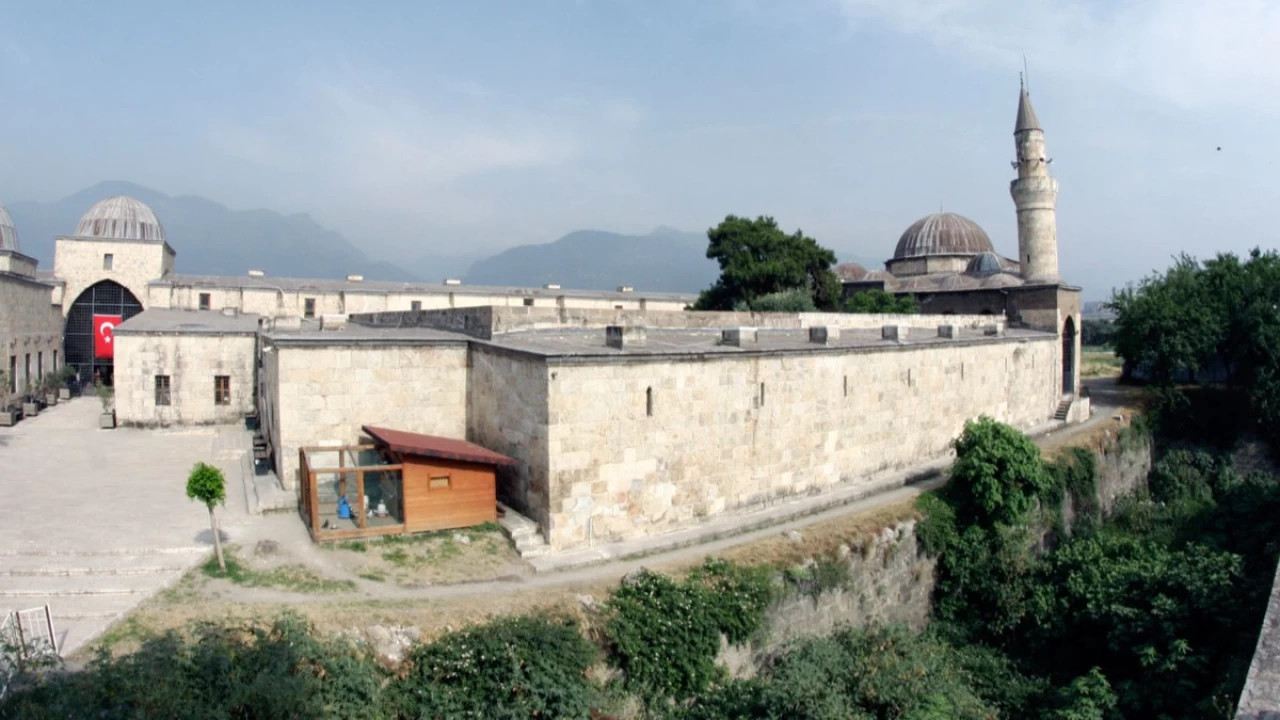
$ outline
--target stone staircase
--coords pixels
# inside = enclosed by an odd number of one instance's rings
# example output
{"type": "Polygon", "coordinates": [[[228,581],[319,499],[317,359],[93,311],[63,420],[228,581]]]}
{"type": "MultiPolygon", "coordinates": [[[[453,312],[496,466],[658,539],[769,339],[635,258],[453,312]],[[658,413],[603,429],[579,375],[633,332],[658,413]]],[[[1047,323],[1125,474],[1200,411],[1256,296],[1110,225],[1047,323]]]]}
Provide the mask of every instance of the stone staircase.
{"type": "Polygon", "coordinates": [[[550,548],[541,534],[537,523],[519,514],[510,508],[499,503],[498,507],[501,511],[498,522],[503,531],[512,541],[516,550],[522,559],[529,559],[543,556],[550,552],[550,548]]]}
{"type": "Polygon", "coordinates": [[[1065,422],[1067,420],[1074,398],[1068,397],[1062,400],[1053,416],[1054,420],[1065,422]]]}
{"type": "Polygon", "coordinates": [[[32,552],[0,554],[0,611],[18,611],[49,605],[60,653],[65,656],[81,647],[146,598],[168,586],[207,555],[205,546],[162,550],[144,549],[92,552],[32,552]]]}

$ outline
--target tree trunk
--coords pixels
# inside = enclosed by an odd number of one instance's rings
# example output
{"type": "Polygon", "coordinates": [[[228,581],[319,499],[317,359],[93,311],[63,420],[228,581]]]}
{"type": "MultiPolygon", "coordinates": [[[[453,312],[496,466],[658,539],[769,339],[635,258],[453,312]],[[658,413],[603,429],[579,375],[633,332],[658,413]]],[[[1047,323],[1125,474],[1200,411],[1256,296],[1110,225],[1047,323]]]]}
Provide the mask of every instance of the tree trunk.
{"type": "Polygon", "coordinates": [[[220,570],[224,575],[226,572],[226,567],[223,555],[217,521],[214,512],[213,505],[208,506],[216,554],[220,570]]]}

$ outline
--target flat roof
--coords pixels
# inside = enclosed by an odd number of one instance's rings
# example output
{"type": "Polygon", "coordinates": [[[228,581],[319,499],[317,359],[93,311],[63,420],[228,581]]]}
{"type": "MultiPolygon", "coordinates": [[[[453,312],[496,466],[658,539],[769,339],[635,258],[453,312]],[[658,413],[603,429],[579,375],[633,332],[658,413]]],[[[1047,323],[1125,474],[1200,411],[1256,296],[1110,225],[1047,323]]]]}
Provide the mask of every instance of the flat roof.
{"type": "Polygon", "coordinates": [[[875,351],[904,348],[1046,339],[1057,337],[1053,333],[1021,328],[1006,328],[1002,335],[987,335],[982,328],[958,328],[955,338],[938,337],[936,329],[911,327],[903,341],[882,338],[882,329],[840,329],[840,337],[823,344],[809,341],[809,329],[757,329],[757,341],[739,346],[723,344],[722,329],[646,329],[644,344],[614,348],[606,345],[604,329],[558,329],[515,331],[495,336],[489,341],[474,341],[485,345],[548,357],[567,358],[581,357],[596,360],[666,356],[722,356],[806,352],[875,351]]]}
{"type": "Polygon", "coordinates": [[[219,288],[282,290],[290,292],[314,291],[319,292],[388,293],[392,292],[429,294],[498,295],[551,298],[560,297],[596,298],[615,300],[639,298],[688,302],[696,300],[697,294],[647,292],[639,289],[627,292],[602,290],[564,289],[550,289],[538,287],[509,287],[435,283],[420,283],[366,280],[358,281],[278,277],[226,276],[172,274],[148,284],[154,286],[185,286],[219,288]]]}
{"type": "Polygon", "coordinates": [[[464,334],[426,328],[393,328],[369,327],[350,322],[333,329],[321,330],[319,323],[313,322],[304,323],[301,329],[286,329],[278,328],[264,333],[276,345],[312,345],[317,346],[355,344],[371,345],[442,344],[460,344],[472,339],[464,334]]]}
{"type": "Polygon", "coordinates": [[[154,308],[145,310],[141,313],[128,319],[115,328],[114,334],[147,333],[186,334],[254,334],[259,330],[258,315],[238,313],[234,315],[226,315],[218,311],[206,311],[154,308]]]}
{"type": "Polygon", "coordinates": [[[515,465],[516,461],[511,458],[470,442],[463,440],[369,426],[365,425],[361,428],[380,445],[384,445],[396,452],[409,455],[422,456],[496,466],[515,465]]]}

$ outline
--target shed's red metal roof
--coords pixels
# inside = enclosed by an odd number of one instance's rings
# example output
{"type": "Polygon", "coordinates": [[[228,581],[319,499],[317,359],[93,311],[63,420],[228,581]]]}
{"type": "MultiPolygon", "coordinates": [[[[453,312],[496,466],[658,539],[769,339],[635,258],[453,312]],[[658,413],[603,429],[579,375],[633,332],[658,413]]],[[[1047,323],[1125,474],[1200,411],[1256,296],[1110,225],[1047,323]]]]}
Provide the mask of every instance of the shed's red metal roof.
{"type": "Polygon", "coordinates": [[[404,454],[431,457],[496,466],[515,465],[516,460],[478,445],[462,440],[369,426],[363,426],[363,431],[380,444],[386,445],[389,449],[404,454]]]}

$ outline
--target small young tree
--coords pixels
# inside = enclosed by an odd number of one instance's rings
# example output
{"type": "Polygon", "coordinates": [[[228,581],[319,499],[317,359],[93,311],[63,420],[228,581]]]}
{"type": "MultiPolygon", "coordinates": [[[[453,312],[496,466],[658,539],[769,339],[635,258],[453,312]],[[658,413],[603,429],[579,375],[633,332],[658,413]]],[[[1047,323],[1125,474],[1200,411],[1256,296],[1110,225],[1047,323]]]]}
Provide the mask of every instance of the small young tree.
{"type": "Polygon", "coordinates": [[[7,371],[0,369],[0,412],[9,411],[12,401],[12,395],[11,386],[12,380],[8,375],[7,371]]]}
{"type": "Polygon", "coordinates": [[[222,472],[217,468],[199,461],[194,467],[187,481],[187,494],[189,498],[203,502],[208,508],[215,549],[220,569],[225,575],[226,570],[214,508],[216,504],[225,504],[225,480],[222,472]]]}

